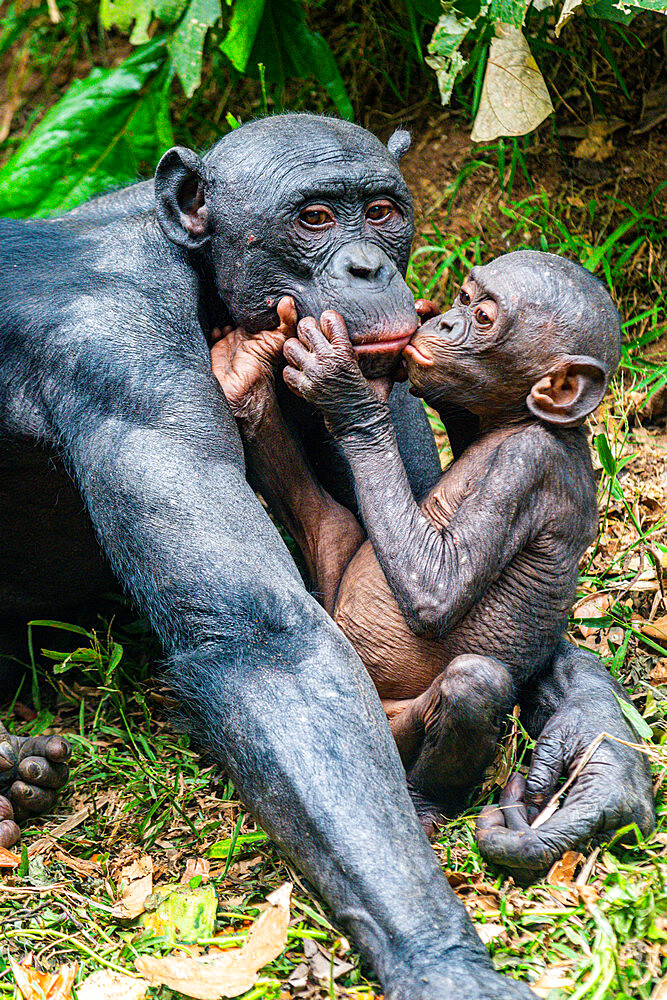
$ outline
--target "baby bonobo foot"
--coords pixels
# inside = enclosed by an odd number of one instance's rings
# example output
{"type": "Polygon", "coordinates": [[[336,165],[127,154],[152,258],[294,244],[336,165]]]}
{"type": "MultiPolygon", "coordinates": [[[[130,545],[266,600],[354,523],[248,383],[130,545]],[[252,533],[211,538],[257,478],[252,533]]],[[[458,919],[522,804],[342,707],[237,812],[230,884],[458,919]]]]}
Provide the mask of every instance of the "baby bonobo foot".
{"type": "Polygon", "coordinates": [[[72,751],[67,740],[60,735],[28,737],[12,736],[0,725],[0,789],[4,794],[0,795],[0,846],[10,846],[18,841],[18,828],[15,824],[28,817],[51,811],[57,799],[57,791],[65,785],[69,776],[68,761],[72,751]]]}
{"type": "Polygon", "coordinates": [[[240,328],[213,331],[213,345],[211,349],[211,362],[213,373],[220,384],[234,416],[245,422],[259,422],[266,406],[275,398],[274,385],[274,372],[283,360],[282,350],[286,340],[295,335],[297,317],[295,305],[291,297],[285,296],[279,301],[277,310],[280,323],[277,329],[264,331],[251,335],[240,328]]]}
{"type": "Polygon", "coordinates": [[[452,660],[426,691],[405,710],[410,713],[404,720],[392,722],[392,730],[396,729],[397,742],[410,749],[403,757],[412,799],[427,836],[433,836],[436,826],[464,809],[473,790],[481,782],[486,768],[492,762],[505,719],[514,705],[514,688],[509,673],[503,664],[493,658],[475,655],[462,655],[452,660]],[[423,733],[421,742],[414,739],[423,733]]]}

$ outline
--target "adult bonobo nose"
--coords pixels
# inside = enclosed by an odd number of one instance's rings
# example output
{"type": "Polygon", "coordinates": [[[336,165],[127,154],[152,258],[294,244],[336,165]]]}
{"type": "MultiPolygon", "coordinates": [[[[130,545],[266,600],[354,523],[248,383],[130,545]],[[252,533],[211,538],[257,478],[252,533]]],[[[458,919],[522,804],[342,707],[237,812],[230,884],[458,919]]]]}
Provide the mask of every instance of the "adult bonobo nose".
{"type": "Polygon", "coordinates": [[[337,269],[341,270],[343,280],[369,282],[382,288],[387,286],[391,278],[391,273],[395,269],[384,252],[374,244],[361,242],[345,246],[339,250],[332,261],[332,266],[335,275],[337,269]]]}
{"type": "Polygon", "coordinates": [[[320,294],[324,307],[339,312],[346,322],[347,330],[365,374],[370,377],[386,373],[394,365],[418,324],[418,317],[412,296],[395,262],[378,246],[369,241],[354,241],[341,246],[329,261],[318,282],[320,294]]]}

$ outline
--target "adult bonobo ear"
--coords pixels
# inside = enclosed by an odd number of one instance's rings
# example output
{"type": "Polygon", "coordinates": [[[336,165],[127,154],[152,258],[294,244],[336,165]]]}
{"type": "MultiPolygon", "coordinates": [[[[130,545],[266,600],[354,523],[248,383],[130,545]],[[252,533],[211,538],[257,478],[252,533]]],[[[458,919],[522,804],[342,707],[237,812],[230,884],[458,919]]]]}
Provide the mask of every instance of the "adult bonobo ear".
{"type": "Polygon", "coordinates": [[[400,129],[394,132],[387,143],[387,148],[391,156],[398,162],[409,150],[411,143],[411,136],[407,131],[400,129]]]}
{"type": "Polygon", "coordinates": [[[607,383],[607,374],[605,368],[596,359],[585,356],[569,356],[559,361],[558,367],[552,372],[539,379],[533,386],[526,401],[529,410],[536,417],[545,422],[565,427],[575,426],[596,409],[603,398],[607,383]]]}
{"type": "Polygon", "coordinates": [[[158,164],[155,176],[155,191],[157,215],[160,226],[169,240],[188,249],[198,249],[205,245],[210,237],[209,211],[205,199],[205,168],[202,160],[196,153],[186,147],[173,147],[164,154],[158,164]]]}

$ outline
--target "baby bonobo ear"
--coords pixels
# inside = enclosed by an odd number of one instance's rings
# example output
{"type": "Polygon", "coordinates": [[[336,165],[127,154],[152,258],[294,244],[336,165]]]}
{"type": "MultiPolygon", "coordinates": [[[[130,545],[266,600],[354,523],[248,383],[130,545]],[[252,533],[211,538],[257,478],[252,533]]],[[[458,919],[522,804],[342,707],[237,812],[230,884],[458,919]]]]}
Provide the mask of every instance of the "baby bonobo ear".
{"type": "Polygon", "coordinates": [[[157,167],[155,177],[155,189],[157,218],[162,229],[169,240],[188,249],[196,250],[205,245],[210,238],[209,210],[205,200],[205,170],[203,162],[196,153],[186,147],[173,147],[164,154],[157,167]]]}
{"type": "Polygon", "coordinates": [[[410,133],[402,129],[397,129],[389,139],[387,144],[387,148],[391,156],[398,162],[409,150],[411,143],[411,138],[410,133]]]}
{"type": "Polygon", "coordinates": [[[595,359],[587,356],[570,356],[560,360],[557,368],[537,381],[533,386],[526,401],[529,410],[536,417],[545,422],[563,427],[574,427],[598,407],[604,395],[607,383],[607,373],[603,365],[595,359]]]}

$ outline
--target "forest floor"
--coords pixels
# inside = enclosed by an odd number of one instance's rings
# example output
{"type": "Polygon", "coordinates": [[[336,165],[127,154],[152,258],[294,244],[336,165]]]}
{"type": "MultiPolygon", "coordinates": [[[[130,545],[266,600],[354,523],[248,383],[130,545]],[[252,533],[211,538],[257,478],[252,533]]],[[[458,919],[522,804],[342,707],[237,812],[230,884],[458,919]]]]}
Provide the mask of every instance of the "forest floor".
{"type": "MultiPolygon", "coordinates": [[[[467,907],[499,970],[531,982],[537,996],[555,1000],[666,999],[667,990],[667,828],[664,780],[667,773],[667,607],[664,590],[667,573],[667,367],[665,210],[667,145],[664,129],[597,136],[583,133],[479,149],[454,117],[421,113],[404,170],[416,197],[418,237],[410,275],[415,291],[446,303],[469,266],[500,252],[525,246],[565,253],[586,263],[611,284],[626,325],[622,366],[609,396],[588,426],[600,479],[601,534],[583,560],[580,591],[570,627],[573,640],[600,653],[631,693],[653,765],[659,823],[647,844],[629,829],[604,846],[587,846],[559,861],[546,879],[525,890],[482,862],[473,839],[474,817],[483,803],[494,800],[511,771],[525,766],[531,748],[516,719],[471,810],[444,828],[434,846],[452,886],[467,907]],[[592,141],[594,157],[574,156],[578,142],[592,141]],[[596,160],[602,142],[613,142],[614,154],[596,160]]],[[[53,971],[66,962],[78,962],[78,981],[96,970],[133,972],[137,956],[170,952],[175,931],[169,920],[158,938],[116,907],[124,883],[152,868],[152,886],[180,883],[191,888],[193,904],[201,918],[210,904],[202,887],[212,883],[219,898],[215,945],[224,947],[242,941],[267,894],[287,880],[294,884],[288,949],[265,969],[245,998],[372,996],[379,990],[320,902],[242,808],[226,778],[200,756],[170,722],[171,695],[153,674],[161,656],[148,627],[118,598],[78,633],[55,628],[41,636],[48,651],[38,655],[16,700],[0,707],[0,717],[15,732],[66,732],[74,747],[72,778],[54,814],[25,829],[22,853],[6,863],[0,888],[0,995],[13,996],[15,988],[6,957],[33,953],[36,966],[53,971]]],[[[193,951],[212,942],[200,929],[193,951]]]]}

